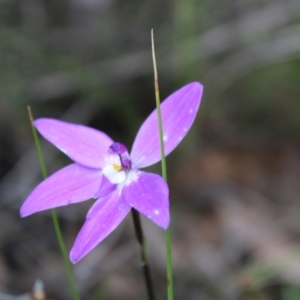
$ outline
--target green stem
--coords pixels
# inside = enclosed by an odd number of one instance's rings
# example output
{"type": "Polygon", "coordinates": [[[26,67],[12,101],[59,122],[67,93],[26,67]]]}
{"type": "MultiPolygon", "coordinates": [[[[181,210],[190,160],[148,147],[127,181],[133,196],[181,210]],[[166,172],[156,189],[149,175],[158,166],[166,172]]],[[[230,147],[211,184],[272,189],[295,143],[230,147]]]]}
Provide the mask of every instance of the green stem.
{"type": "MultiPolygon", "coordinates": [[[[60,249],[64,264],[72,295],[74,300],[80,300],[80,299],[76,286],[74,278],[72,274],[71,266],[69,261],[68,256],[65,245],[63,239],[56,211],[52,208],[51,213],[53,222],[55,230],[56,235],[60,249]]],[[[37,132],[33,124],[33,118],[32,113],[30,107],[28,107],[28,112],[32,130],[33,135],[37,151],[43,178],[46,179],[47,177],[47,173],[45,165],[44,159],[37,132]]]]}
{"type": "MultiPolygon", "coordinates": [[[[163,129],[161,112],[160,103],[160,99],[158,79],[157,68],[156,63],[155,52],[153,32],[153,28],[151,31],[152,50],[152,54],[154,70],[154,77],[155,93],[157,112],[158,118],[159,136],[160,140],[161,160],[162,175],[167,183],[167,170],[166,165],[164,145],[163,136],[163,129]]],[[[172,258],[172,251],[171,232],[170,227],[166,231],[165,239],[166,241],[166,246],[167,268],[167,290],[168,300],[173,300],[173,281],[172,258]]]]}

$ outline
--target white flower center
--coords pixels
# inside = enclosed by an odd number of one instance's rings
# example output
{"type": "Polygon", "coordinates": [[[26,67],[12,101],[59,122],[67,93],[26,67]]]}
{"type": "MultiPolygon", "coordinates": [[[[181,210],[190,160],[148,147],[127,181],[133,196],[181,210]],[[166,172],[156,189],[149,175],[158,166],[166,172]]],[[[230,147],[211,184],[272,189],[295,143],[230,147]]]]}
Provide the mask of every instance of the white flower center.
{"type": "Polygon", "coordinates": [[[102,170],[103,175],[113,184],[118,184],[120,189],[122,189],[125,185],[129,185],[132,182],[137,181],[140,173],[139,171],[133,168],[129,169],[130,170],[123,169],[121,161],[119,155],[115,154],[113,154],[106,157],[105,160],[106,165],[105,166],[102,170]]]}
{"type": "Polygon", "coordinates": [[[103,169],[102,171],[103,173],[109,180],[112,184],[118,184],[124,182],[126,179],[126,172],[123,170],[120,159],[118,155],[111,155],[107,157],[106,158],[106,165],[103,169]]]}

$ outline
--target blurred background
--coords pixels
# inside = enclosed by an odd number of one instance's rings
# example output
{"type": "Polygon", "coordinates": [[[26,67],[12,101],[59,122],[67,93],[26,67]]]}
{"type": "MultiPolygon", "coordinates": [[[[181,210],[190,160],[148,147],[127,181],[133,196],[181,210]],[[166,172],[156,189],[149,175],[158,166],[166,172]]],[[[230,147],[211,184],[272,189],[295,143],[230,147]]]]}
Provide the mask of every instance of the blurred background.
{"type": "MultiPolygon", "coordinates": [[[[138,128],[155,106],[151,52],[150,29],[154,29],[161,96],[162,100],[178,88],[191,81],[201,81],[205,87],[201,108],[193,128],[181,144],[167,159],[171,200],[175,291],[176,299],[199,300],[272,299],[293,300],[300,299],[300,35],[300,0],[201,0],[154,0],[150,1],[98,0],[0,0],[0,300],[20,299],[30,293],[36,279],[42,279],[48,299],[67,300],[71,297],[49,212],[38,213],[22,220],[19,215],[19,208],[28,194],[42,179],[27,113],[27,105],[31,106],[34,117],[50,117],[88,125],[106,132],[115,140],[131,146],[138,128]]],[[[74,267],[74,274],[82,299],[146,299],[143,279],[141,274],[131,218],[129,217],[106,240],[74,267]]],[[[165,251],[164,232],[143,218],[149,249],[149,256],[158,300],[166,299],[165,282],[165,251]]],[[[68,251],[73,243],[92,201],[57,209],[68,251]]],[[[42,146],[49,175],[71,161],[43,139],[42,146]]],[[[161,172],[159,164],[150,170],[161,172]]]]}

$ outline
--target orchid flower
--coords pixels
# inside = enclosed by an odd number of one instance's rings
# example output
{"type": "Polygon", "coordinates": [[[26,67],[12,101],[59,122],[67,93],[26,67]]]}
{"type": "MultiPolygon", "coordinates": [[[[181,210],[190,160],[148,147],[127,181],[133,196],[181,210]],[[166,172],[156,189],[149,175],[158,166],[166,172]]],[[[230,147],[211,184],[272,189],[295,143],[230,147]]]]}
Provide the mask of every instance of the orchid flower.
{"type": "MultiPolygon", "coordinates": [[[[70,254],[70,260],[75,264],[113,231],[133,208],[150,219],[163,229],[167,229],[170,220],[169,209],[169,193],[167,184],[161,176],[151,173],[138,170],[161,161],[160,144],[157,113],[155,109],[142,125],[137,134],[130,154],[123,144],[115,142],[103,132],[84,126],[46,118],[41,118],[34,121],[34,125],[41,135],[69,157],[74,163],[58,171],[38,185],[26,199],[20,210],[20,215],[24,217],[40,211],[83,201],[93,198],[97,199],[87,214],[85,222],[76,239],[70,254]]],[[[186,85],[172,94],[161,104],[161,108],[165,154],[166,156],[178,145],[189,130],[194,120],[198,110],[203,90],[202,84],[194,82],[186,85]]]]}

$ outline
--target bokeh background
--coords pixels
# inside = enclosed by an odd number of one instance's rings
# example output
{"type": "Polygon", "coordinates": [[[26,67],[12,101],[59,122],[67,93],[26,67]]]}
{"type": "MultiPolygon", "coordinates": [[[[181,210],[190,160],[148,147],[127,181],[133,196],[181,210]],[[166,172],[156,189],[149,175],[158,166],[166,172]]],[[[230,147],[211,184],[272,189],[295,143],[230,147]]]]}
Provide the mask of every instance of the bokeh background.
{"type": "MultiPolygon", "coordinates": [[[[195,300],[273,299],[300,300],[300,130],[300,0],[156,0],[148,1],[130,0],[0,0],[0,300],[27,298],[36,279],[42,280],[48,299],[67,300],[71,298],[50,215],[46,211],[21,220],[19,209],[27,195],[42,178],[27,113],[27,105],[31,106],[35,117],[50,117],[88,125],[106,132],[115,140],[130,146],[140,125],[155,106],[151,55],[150,30],[154,28],[161,97],[165,97],[181,86],[192,81],[201,81],[205,87],[202,105],[193,128],[181,144],[167,159],[171,200],[175,291],[176,299],[195,300]]],[[[73,268],[81,299],[146,299],[143,279],[140,271],[131,218],[129,216],[116,231],[73,268]]],[[[166,299],[165,282],[165,255],[164,232],[143,218],[157,299],[166,299]]],[[[70,249],[92,201],[57,209],[68,249],[70,249]]],[[[41,140],[49,174],[71,162],[46,141],[41,140]]],[[[159,164],[150,170],[161,172],[159,164]]]]}

